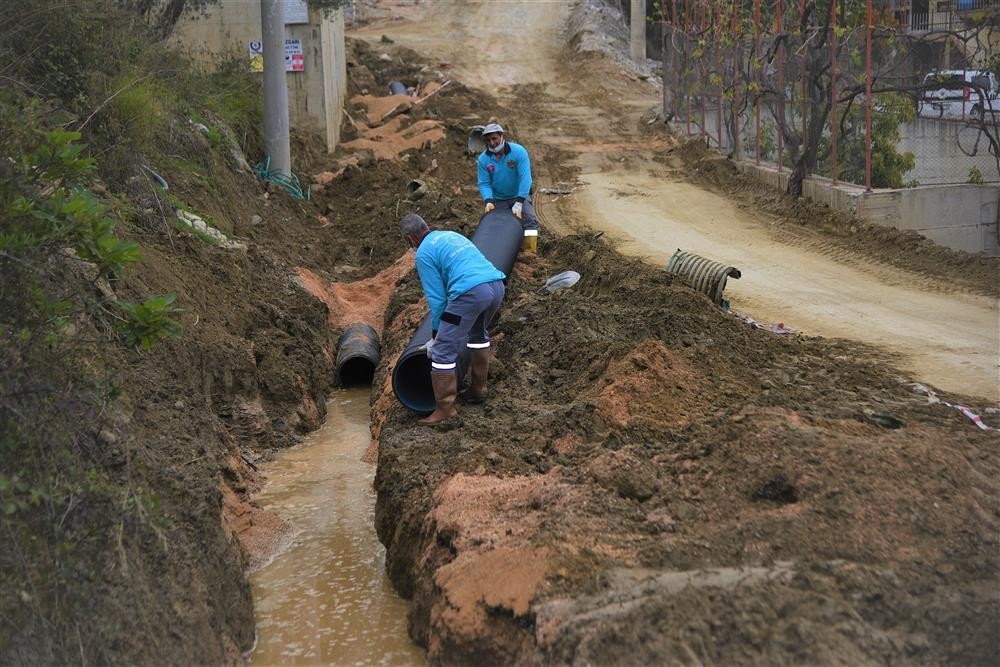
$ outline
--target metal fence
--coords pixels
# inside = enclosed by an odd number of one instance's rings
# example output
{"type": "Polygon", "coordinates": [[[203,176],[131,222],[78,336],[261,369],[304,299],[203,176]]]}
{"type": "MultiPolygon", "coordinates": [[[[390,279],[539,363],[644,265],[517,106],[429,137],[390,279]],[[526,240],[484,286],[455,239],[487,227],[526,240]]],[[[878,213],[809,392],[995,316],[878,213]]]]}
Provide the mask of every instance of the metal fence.
{"type": "Polygon", "coordinates": [[[867,0],[658,0],[663,65],[664,109],[687,134],[700,136],[723,152],[801,176],[818,175],[871,188],[950,183],[1000,182],[1000,102],[995,77],[983,68],[1000,48],[1000,0],[961,0],[974,10],[953,12],[947,31],[911,29],[911,10],[867,0]]]}

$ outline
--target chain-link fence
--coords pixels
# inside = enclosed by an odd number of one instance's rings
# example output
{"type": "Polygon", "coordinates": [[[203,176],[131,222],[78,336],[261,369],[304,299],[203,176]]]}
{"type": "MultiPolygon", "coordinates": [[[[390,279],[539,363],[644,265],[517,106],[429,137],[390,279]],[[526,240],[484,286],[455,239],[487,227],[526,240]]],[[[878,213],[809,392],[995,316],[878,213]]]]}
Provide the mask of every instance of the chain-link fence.
{"type": "Polygon", "coordinates": [[[936,184],[1000,182],[1000,94],[994,69],[1000,47],[1000,0],[948,0],[936,3],[921,29],[914,29],[913,1],[907,7],[863,0],[657,0],[662,44],[665,112],[689,135],[699,135],[725,153],[741,159],[770,164],[791,174],[793,185],[809,174],[873,188],[936,184]],[[938,25],[946,16],[947,29],[929,28],[931,18],[938,25]]]}

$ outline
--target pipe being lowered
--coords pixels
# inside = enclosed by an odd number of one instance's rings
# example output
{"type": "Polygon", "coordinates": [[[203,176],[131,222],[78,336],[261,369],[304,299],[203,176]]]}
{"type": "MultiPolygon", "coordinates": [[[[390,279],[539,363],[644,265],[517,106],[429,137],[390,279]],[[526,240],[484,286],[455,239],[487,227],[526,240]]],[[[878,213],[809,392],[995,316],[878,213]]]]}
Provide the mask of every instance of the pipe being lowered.
{"type": "MultiPolygon", "coordinates": [[[[435,409],[435,403],[430,374],[431,370],[430,361],[421,347],[431,338],[431,318],[428,313],[423,319],[401,355],[392,373],[392,385],[395,396],[406,408],[419,413],[430,413],[435,409]]],[[[522,243],[523,233],[520,222],[506,207],[502,210],[498,208],[483,216],[471,239],[473,243],[496,268],[509,276],[522,243]]],[[[457,373],[460,379],[464,376],[469,360],[469,352],[463,341],[459,349],[457,373]]]]}

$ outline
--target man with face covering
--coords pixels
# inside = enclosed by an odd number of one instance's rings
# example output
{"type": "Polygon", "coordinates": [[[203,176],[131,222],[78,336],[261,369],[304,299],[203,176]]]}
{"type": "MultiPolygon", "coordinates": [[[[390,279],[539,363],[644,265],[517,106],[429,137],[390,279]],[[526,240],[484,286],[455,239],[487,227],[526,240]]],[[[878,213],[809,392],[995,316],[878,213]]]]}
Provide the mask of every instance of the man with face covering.
{"type": "Polygon", "coordinates": [[[498,206],[507,207],[521,222],[524,234],[522,251],[533,255],[537,252],[538,224],[530,198],[532,180],[529,156],[525,148],[519,144],[505,140],[503,127],[497,123],[490,123],[483,128],[483,138],[487,147],[479,156],[477,162],[478,187],[485,204],[485,214],[498,206]]]}
{"type": "Polygon", "coordinates": [[[415,264],[430,310],[433,335],[424,348],[431,361],[431,378],[436,407],[432,414],[418,423],[434,426],[452,419],[458,414],[454,404],[457,396],[457,363],[460,345],[464,343],[470,350],[471,385],[463,394],[463,399],[470,403],[479,403],[486,399],[486,383],[491,354],[487,328],[505,296],[504,273],[498,270],[469,239],[456,232],[430,229],[419,215],[411,213],[403,217],[400,223],[401,234],[409,246],[416,250],[415,264]]]}

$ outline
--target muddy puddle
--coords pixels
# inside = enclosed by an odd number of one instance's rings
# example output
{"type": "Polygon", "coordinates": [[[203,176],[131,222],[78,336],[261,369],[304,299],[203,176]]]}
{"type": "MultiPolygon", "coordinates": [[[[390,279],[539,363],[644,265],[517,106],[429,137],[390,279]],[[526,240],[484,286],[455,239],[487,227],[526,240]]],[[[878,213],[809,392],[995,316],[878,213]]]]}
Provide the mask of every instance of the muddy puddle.
{"type": "Polygon", "coordinates": [[[336,391],[328,405],[328,419],[303,445],[282,453],[275,461],[261,468],[269,482],[257,499],[261,506],[282,516],[293,528],[290,544],[268,564],[251,575],[255,603],[258,639],[250,660],[252,665],[424,665],[423,652],[408,638],[406,618],[407,605],[393,590],[384,572],[385,552],[374,531],[375,494],[372,485],[375,469],[360,460],[370,441],[368,389],[336,391]]]}

